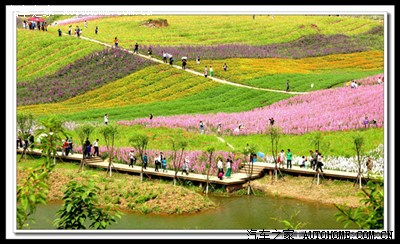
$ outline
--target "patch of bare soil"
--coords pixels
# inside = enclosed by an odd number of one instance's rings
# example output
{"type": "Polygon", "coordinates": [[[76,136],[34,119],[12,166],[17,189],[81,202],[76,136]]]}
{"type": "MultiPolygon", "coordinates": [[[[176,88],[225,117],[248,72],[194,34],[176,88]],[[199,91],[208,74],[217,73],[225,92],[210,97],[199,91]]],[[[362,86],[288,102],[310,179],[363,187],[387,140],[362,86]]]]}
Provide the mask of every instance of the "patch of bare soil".
{"type": "Polygon", "coordinates": [[[168,27],[168,25],[169,25],[167,20],[165,19],[158,19],[156,20],[150,19],[148,20],[141,25],[146,26],[152,28],[168,27]]]}

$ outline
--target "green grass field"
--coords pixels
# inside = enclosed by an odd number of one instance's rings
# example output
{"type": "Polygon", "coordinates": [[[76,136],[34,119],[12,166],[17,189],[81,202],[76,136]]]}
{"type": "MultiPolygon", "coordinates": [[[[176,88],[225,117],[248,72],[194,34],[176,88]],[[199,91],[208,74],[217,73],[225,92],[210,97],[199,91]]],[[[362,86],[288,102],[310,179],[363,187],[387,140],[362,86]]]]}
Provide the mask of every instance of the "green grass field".
{"type": "MultiPolygon", "coordinates": [[[[121,16],[102,18],[94,20],[88,22],[88,28],[83,28],[83,22],[72,25],[74,26],[79,25],[83,30],[83,36],[95,39],[106,43],[113,44],[114,36],[118,37],[120,46],[126,48],[132,48],[135,43],[151,45],[179,45],[183,44],[198,45],[207,45],[233,43],[243,44],[258,45],[287,42],[295,40],[305,35],[318,34],[330,35],[339,33],[351,36],[355,36],[367,31],[372,28],[383,24],[382,20],[375,20],[363,18],[357,18],[346,16],[313,16],[291,15],[258,16],[253,20],[252,15],[242,15],[238,16],[226,15],[213,15],[209,16],[205,15],[159,16],[155,15],[149,16],[139,16],[121,16]],[[141,24],[150,19],[167,19],[169,26],[162,28],[150,28],[141,24]],[[94,30],[97,25],[99,30],[96,36],[94,30]]],[[[68,29],[68,24],[60,27],[65,34],[68,29]]],[[[56,33],[58,28],[53,28],[49,31],[56,33]]]]}

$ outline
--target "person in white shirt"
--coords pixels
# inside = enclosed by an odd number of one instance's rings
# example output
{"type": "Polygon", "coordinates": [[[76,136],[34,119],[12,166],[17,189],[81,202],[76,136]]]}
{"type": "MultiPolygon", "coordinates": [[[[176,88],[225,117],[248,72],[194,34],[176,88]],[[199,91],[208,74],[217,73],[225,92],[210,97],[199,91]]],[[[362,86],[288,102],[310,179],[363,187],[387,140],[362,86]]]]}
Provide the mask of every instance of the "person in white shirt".
{"type": "Polygon", "coordinates": [[[223,161],[222,163],[221,158],[219,158],[217,163],[218,173],[217,175],[219,179],[220,177],[221,181],[224,173],[223,170],[223,161]]]}
{"type": "Polygon", "coordinates": [[[96,142],[95,140],[93,144],[94,150],[94,156],[99,156],[99,152],[98,143],[99,139],[96,139],[96,142]]]}
{"type": "Polygon", "coordinates": [[[158,172],[159,171],[158,168],[161,163],[161,158],[158,153],[157,155],[156,153],[156,157],[154,158],[155,170],[156,171],[158,172]]]}
{"type": "Polygon", "coordinates": [[[180,174],[186,173],[187,176],[189,173],[189,161],[190,163],[188,156],[186,156],[182,167],[182,173],[180,174]]]}
{"type": "Polygon", "coordinates": [[[132,148],[130,152],[129,151],[130,162],[129,167],[132,167],[133,169],[133,166],[136,162],[136,158],[134,152],[134,151],[132,148]]]}
{"type": "Polygon", "coordinates": [[[104,118],[104,122],[107,126],[108,122],[108,114],[105,114],[104,118]]]}

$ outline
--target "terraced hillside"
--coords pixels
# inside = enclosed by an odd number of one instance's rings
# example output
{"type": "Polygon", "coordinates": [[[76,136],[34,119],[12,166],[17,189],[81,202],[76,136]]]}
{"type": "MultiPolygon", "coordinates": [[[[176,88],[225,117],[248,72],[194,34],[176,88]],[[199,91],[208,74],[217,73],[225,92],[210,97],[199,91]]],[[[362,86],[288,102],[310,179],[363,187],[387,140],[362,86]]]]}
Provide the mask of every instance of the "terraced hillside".
{"type": "MultiPolygon", "coordinates": [[[[292,15],[258,16],[253,20],[252,15],[233,16],[229,15],[221,16],[206,16],[202,15],[194,16],[178,16],[169,15],[165,16],[118,16],[111,18],[103,18],[89,21],[88,28],[83,30],[83,35],[103,42],[112,44],[115,36],[118,36],[120,46],[127,48],[131,48],[135,43],[151,45],[180,45],[184,44],[203,45],[226,44],[239,44],[260,45],[291,42],[305,36],[318,34],[327,35],[341,34],[351,36],[356,36],[366,32],[377,26],[382,26],[382,22],[372,20],[363,18],[357,18],[346,16],[339,17],[333,16],[312,16],[292,15]],[[142,25],[150,19],[166,19],[169,27],[153,28],[142,25]],[[98,26],[98,34],[94,33],[95,26],[98,26]]],[[[68,31],[68,26],[66,25],[61,27],[64,33],[68,31]]],[[[84,27],[83,22],[75,24],[84,27]]]]}
{"type": "MultiPolygon", "coordinates": [[[[263,88],[286,90],[285,81],[290,80],[290,91],[309,92],[308,94],[295,96],[288,93],[262,91],[218,83],[210,79],[190,73],[167,64],[157,64],[139,56],[114,49],[106,49],[101,44],[67,35],[58,38],[56,31],[60,27],[65,34],[69,26],[65,25],[50,28],[47,33],[27,30],[18,31],[17,89],[18,111],[32,112],[37,118],[55,114],[73,123],[92,122],[98,124],[102,123],[104,114],[108,113],[112,122],[128,125],[132,119],[137,119],[132,124],[143,123],[145,133],[151,133],[157,128],[149,128],[147,118],[151,112],[155,115],[153,126],[159,126],[171,133],[176,133],[175,127],[185,128],[188,137],[200,139],[201,143],[192,143],[200,150],[209,143],[197,136],[198,120],[207,119],[208,135],[214,135],[218,121],[224,121],[223,137],[240,136],[241,143],[264,130],[269,116],[276,116],[287,134],[308,134],[314,131],[337,131],[336,140],[347,130],[360,130],[364,114],[378,120],[377,137],[369,137],[371,144],[367,147],[374,148],[383,143],[383,120],[384,88],[376,83],[379,77],[384,77],[383,25],[381,21],[347,16],[294,16],[287,16],[224,16],[151,16],[168,20],[168,27],[151,28],[142,24],[148,20],[148,16],[126,16],[91,19],[87,29],[83,28],[83,36],[112,46],[115,35],[119,40],[119,46],[131,50],[134,43],[140,43],[140,53],[145,54],[149,45],[154,48],[153,56],[160,60],[162,50],[169,52],[176,58],[175,64],[181,65],[180,56],[189,56],[187,69],[203,73],[205,65],[214,67],[213,76],[233,82],[263,88]],[[30,38],[38,36],[37,41],[43,48],[34,51],[27,43],[30,38]],[[30,65],[35,58],[45,67],[36,71],[30,65]],[[237,134],[232,133],[239,123],[244,123],[246,129],[237,134]],[[350,80],[357,80],[360,86],[355,89],[348,87],[350,80]],[[198,52],[202,53],[200,65],[194,59],[198,52]],[[299,120],[308,122],[308,126],[292,123],[299,120]],[[99,26],[99,34],[94,33],[94,26],[99,26]],[[225,62],[228,66],[227,72],[221,68],[225,62]],[[61,51],[64,55],[57,56],[61,51]]],[[[123,126],[124,131],[133,131],[135,127],[123,126]]],[[[341,151],[330,148],[331,153],[341,151]]],[[[303,152],[305,148],[293,148],[303,152]]]]}
{"type": "Polygon", "coordinates": [[[17,82],[25,81],[28,82],[32,81],[34,78],[41,77],[52,74],[79,59],[95,51],[105,49],[100,45],[95,45],[72,38],[61,38],[54,32],[33,31],[24,29],[17,29],[17,82]]]}

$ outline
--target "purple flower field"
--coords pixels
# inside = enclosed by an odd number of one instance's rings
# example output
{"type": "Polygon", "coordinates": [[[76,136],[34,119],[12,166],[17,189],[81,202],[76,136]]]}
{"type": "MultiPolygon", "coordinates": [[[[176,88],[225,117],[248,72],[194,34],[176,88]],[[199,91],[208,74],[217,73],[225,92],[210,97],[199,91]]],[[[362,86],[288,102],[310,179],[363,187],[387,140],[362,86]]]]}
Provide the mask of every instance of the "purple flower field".
{"type": "Polygon", "coordinates": [[[266,129],[269,125],[269,118],[273,117],[275,121],[275,125],[283,128],[284,134],[302,134],[313,131],[335,131],[355,129],[364,127],[363,122],[366,115],[370,120],[375,119],[377,123],[372,126],[383,127],[384,119],[384,85],[369,85],[356,88],[344,87],[332,89],[321,90],[283,100],[266,107],[254,109],[250,111],[235,113],[202,114],[190,115],[168,116],[154,117],[151,121],[147,118],[142,118],[129,121],[119,121],[118,123],[124,125],[130,125],[139,124],[154,127],[184,128],[188,130],[199,131],[199,121],[202,120],[205,125],[205,129],[206,133],[215,132],[219,121],[222,125],[222,133],[230,135],[244,135],[265,133],[266,129]],[[238,124],[244,125],[239,131],[238,124]]]}
{"type": "Polygon", "coordinates": [[[105,15],[92,15],[88,16],[84,15],[82,16],[81,16],[64,20],[57,21],[57,25],[64,25],[76,23],[83,22],[86,20],[88,21],[100,18],[109,17],[105,15]]]}
{"type": "Polygon", "coordinates": [[[84,93],[90,90],[96,89],[108,83],[124,77],[136,71],[153,64],[153,62],[117,49],[105,49],[88,55],[72,64],[69,64],[52,75],[38,78],[31,81],[17,83],[17,106],[44,103],[60,102],[84,93]]]}
{"type": "Polygon", "coordinates": [[[309,36],[305,36],[295,41],[287,43],[273,44],[261,46],[252,46],[248,45],[232,44],[209,46],[195,46],[191,45],[175,46],[143,45],[140,45],[139,49],[146,53],[149,46],[151,46],[153,50],[153,54],[162,58],[162,54],[163,50],[168,53],[172,54],[177,61],[180,57],[185,56],[190,60],[195,60],[199,55],[201,59],[214,59],[237,58],[292,58],[297,59],[307,57],[323,56],[333,54],[343,54],[366,51],[367,49],[365,45],[361,45],[355,40],[345,35],[332,35],[328,36],[322,35],[311,35],[309,36]]]}

